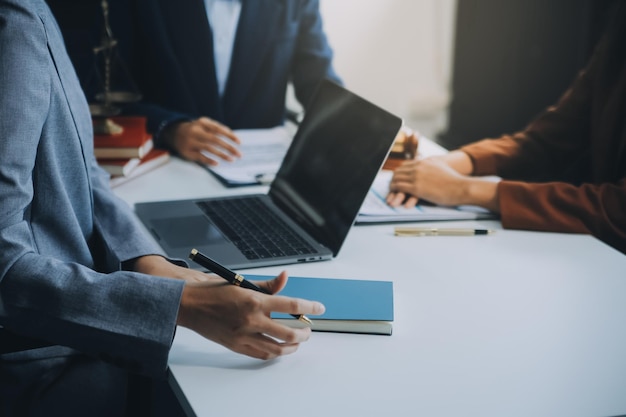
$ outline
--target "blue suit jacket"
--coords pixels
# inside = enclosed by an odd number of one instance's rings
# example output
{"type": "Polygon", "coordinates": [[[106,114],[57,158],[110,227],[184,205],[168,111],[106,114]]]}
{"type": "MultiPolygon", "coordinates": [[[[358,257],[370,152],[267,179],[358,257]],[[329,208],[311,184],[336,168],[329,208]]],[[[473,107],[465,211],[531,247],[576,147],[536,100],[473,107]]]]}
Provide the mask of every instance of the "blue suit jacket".
{"type": "MultiPolygon", "coordinates": [[[[173,334],[183,284],[177,280],[161,278],[120,270],[121,262],[146,254],[160,253],[160,249],[145,235],[129,207],[113,195],[108,186],[108,176],[97,166],[93,153],[93,135],[87,103],[64,47],[60,32],[52,15],[43,0],[0,0],[0,326],[22,335],[44,340],[56,346],[0,355],[0,389],[7,378],[18,384],[20,372],[30,367],[41,368],[41,373],[33,372],[36,378],[56,367],[61,369],[72,356],[86,354],[119,364],[136,371],[155,374],[164,371],[173,334]]],[[[7,406],[7,398],[0,398],[0,405],[7,406]]]]}
{"type": "Polygon", "coordinates": [[[128,9],[118,3],[112,4],[114,29],[122,47],[123,54],[129,62],[133,77],[145,99],[141,105],[129,107],[128,111],[148,115],[149,129],[154,132],[165,123],[174,119],[207,116],[220,121],[232,128],[265,128],[284,123],[287,84],[292,80],[297,98],[305,107],[320,81],[326,77],[339,81],[331,65],[332,52],[322,29],[318,0],[242,0],[242,7],[229,75],[223,98],[219,96],[215,72],[212,35],[203,0],[188,0],[176,2],[169,0],[131,0],[122,2],[128,9]]]}

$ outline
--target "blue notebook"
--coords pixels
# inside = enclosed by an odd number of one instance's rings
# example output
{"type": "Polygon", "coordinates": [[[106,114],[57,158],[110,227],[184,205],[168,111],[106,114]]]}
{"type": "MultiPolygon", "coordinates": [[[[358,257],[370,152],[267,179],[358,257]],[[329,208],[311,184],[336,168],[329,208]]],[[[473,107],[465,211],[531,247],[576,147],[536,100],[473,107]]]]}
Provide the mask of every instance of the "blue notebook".
{"type": "MultiPolygon", "coordinates": [[[[308,317],[313,321],[312,330],[317,331],[375,334],[391,335],[394,317],[393,300],[393,283],[389,281],[375,281],[321,278],[289,277],[286,287],[278,294],[288,296],[308,299],[322,302],[326,308],[324,315],[308,317]]],[[[277,313],[272,313],[272,318],[288,325],[296,327],[304,324],[287,314],[277,313]]],[[[264,275],[246,275],[246,279],[259,281],[273,278],[264,275]]]]}

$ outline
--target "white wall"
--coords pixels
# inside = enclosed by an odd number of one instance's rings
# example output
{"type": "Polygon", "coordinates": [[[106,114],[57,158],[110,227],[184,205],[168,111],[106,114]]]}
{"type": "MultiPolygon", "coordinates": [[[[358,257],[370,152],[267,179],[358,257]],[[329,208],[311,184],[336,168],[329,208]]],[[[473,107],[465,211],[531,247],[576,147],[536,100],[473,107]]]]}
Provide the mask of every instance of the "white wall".
{"type": "Polygon", "coordinates": [[[407,125],[432,137],[436,131],[443,129],[447,107],[450,100],[450,85],[456,0],[321,0],[321,9],[325,30],[335,54],[335,68],[348,88],[405,119],[407,125]]]}

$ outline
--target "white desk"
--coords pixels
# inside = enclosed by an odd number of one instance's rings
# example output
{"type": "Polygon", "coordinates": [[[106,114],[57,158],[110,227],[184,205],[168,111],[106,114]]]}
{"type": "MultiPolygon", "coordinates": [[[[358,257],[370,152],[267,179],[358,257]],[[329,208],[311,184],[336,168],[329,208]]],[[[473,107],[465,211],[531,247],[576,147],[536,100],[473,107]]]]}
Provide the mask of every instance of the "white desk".
{"type": "MultiPolygon", "coordinates": [[[[626,413],[626,257],[590,236],[502,230],[498,221],[480,222],[480,226],[500,229],[493,236],[394,238],[391,225],[354,227],[338,257],[331,261],[287,266],[290,275],[394,280],[395,311],[394,334],[386,336],[317,333],[294,354],[267,363],[235,354],[180,327],[170,354],[170,368],[189,405],[198,416],[462,416],[582,416],[614,416],[626,413]]],[[[214,178],[200,167],[174,159],[167,165],[115,189],[116,193],[131,204],[138,201],[202,197],[222,193],[260,190],[224,190],[214,178]]],[[[283,268],[275,267],[243,271],[275,275],[283,268]]],[[[479,222],[455,222],[454,225],[477,226],[479,222]]]]}

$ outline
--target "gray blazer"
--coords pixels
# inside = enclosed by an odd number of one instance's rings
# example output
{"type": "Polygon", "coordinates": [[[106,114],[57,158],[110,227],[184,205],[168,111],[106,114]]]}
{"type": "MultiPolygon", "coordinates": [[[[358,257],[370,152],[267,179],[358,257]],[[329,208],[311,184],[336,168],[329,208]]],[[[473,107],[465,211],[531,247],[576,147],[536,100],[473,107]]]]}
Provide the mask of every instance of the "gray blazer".
{"type": "Polygon", "coordinates": [[[140,373],[152,375],[163,373],[172,339],[183,283],[177,280],[161,278],[121,270],[121,262],[146,254],[161,254],[160,250],[144,233],[128,206],[113,195],[108,186],[108,176],[97,166],[93,153],[93,132],[87,104],[65,49],[59,29],[44,0],[0,0],[0,326],[19,334],[44,340],[58,346],[0,355],[0,378],[30,362],[45,369],[47,357],[57,362],[76,355],[90,355],[140,373]]]}

